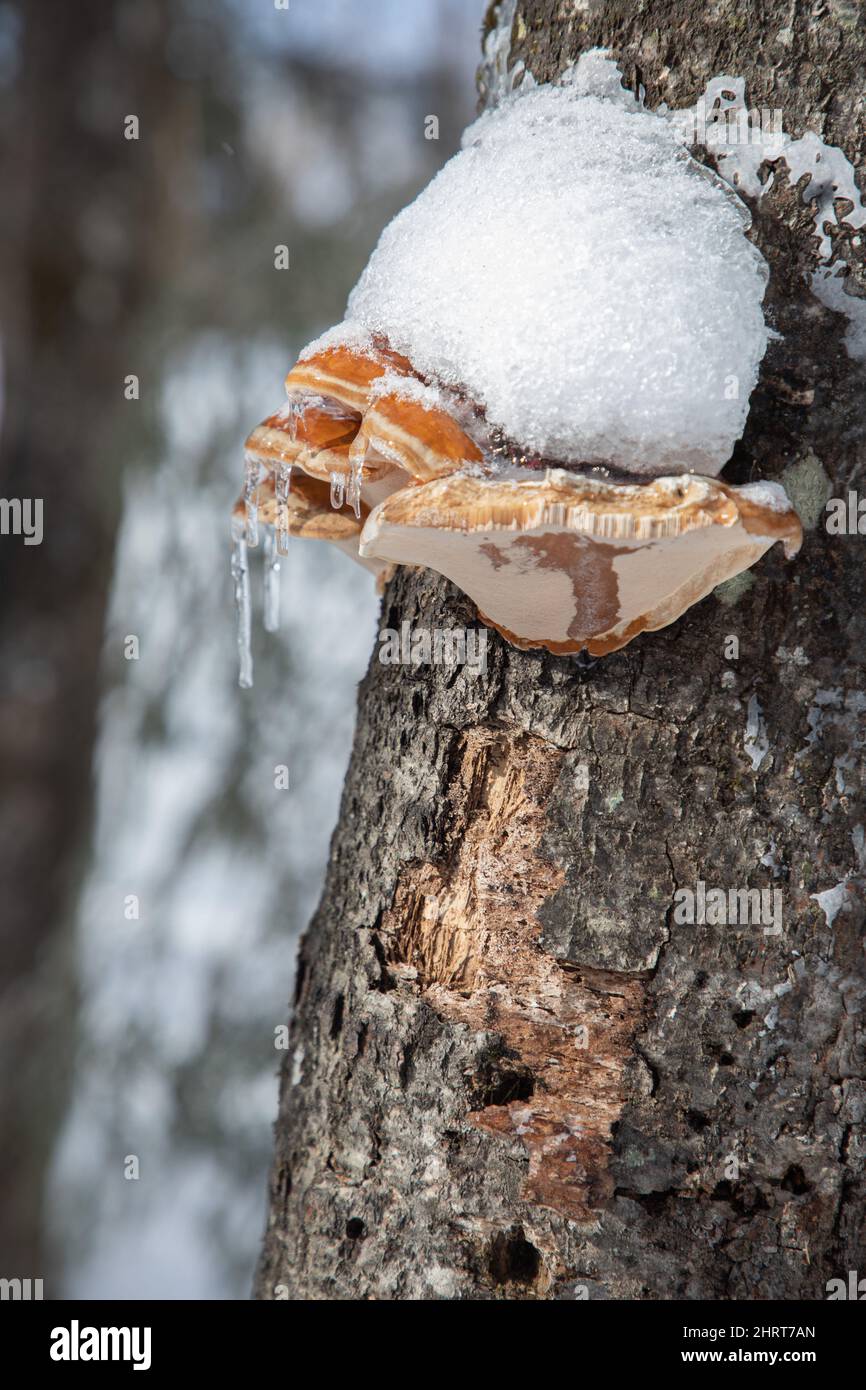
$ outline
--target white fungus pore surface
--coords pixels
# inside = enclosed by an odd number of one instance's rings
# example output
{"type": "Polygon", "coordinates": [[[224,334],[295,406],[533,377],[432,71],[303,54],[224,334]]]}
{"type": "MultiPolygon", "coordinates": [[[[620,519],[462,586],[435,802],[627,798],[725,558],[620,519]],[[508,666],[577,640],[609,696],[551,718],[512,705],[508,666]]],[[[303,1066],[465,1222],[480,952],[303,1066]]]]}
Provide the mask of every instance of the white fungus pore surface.
{"type": "Polygon", "coordinates": [[[559,86],[536,86],[530,79],[466,131],[462,150],[385,230],[350,300],[345,336],[380,332],[424,375],[467,392],[484,409],[488,421],[522,449],[554,460],[617,465],[636,473],[719,472],[742,432],[768,335],[761,306],[768,273],[762,257],[747,239],[748,213],[734,192],[688,156],[666,119],[645,110],[622,88],[615,65],[597,51],[583,56],[559,86]]]}

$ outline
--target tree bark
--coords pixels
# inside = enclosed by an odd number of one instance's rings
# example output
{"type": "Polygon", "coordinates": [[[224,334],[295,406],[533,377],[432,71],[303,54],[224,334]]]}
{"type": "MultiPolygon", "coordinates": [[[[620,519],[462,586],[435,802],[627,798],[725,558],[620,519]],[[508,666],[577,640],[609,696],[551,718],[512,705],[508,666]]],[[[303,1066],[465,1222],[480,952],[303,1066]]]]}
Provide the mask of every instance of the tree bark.
{"type": "MultiPolygon", "coordinates": [[[[744,437],[724,475],[736,482],[781,477],[803,516],[807,541],[793,564],[771,551],[747,579],[720,589],[674,625],[595,663],[515,650],[490,632],[487,673],[371,664],[360,691],[355,743],[321,905],[301,946],[291,1044],[283,1071],[268,1228],[255,1291],[260,1298],[824,1298],[826,1280],[866,1267],[864,1216],[864,966],[862,537],[827,535],[823,503],[855,486],[864,465],[863,370],[845,351],[846,317],[820,305],[808,285],[817,254],[812,207],[780,172],[754,211],[753,236],[772,268],[765,306],[782,337],[770,343],[744,437]],[[783,929],[678,924],[676,891],[697,886],[781,890],[783,929]]],[[[669,0],[632,4],[519,0],[510,53],[543,82],[588,48],[605,45],[649,107],[693,105],[714,74],[744,76],[750,107],[782,108],[789,133],[815,129],[856,164],[866,135],[860,91],[866,60],[865,12],[844,0],[808,10],[786,3],[720,3],[703,9],[669,0]]],[[[400,570],[385,591],[381,626],[453,627],[478,621],[470,602],[437,575],[400,570]]],[[[863,286],[863,247],[840,233],[835,243],[863,286]]]]}

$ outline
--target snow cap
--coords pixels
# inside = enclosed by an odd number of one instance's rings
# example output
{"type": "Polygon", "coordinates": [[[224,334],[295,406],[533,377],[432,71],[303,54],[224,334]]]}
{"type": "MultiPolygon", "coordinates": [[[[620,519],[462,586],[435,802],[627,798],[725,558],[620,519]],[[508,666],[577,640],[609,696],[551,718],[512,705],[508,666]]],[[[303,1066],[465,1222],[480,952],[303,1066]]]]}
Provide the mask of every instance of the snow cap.
{"type": "Polygon", "coordinates": [[[617,67],[596,50],[583,56],[560,86],[525,84],[466,130],[463,146],[420,195],[387,226],[349,302],[347,336],[382,335],[423,376],[464,393],[482,408],[490,425],[523,449],[552,461],[612,464],[636,474],[720,471],[741,434],[768,337],[761,308],[768,268],[745,234],[750,216],[733,190],[687,154],[668,120],[643,108],[622,88],[617,67]]]}

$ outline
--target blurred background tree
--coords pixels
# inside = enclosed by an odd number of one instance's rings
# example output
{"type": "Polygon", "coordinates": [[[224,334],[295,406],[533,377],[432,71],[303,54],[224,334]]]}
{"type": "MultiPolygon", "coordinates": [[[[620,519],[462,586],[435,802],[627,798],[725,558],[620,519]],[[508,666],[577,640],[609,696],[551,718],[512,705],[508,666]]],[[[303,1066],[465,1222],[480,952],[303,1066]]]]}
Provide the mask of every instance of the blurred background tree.
{"type": "Polygon", "coordinates": [[[238,692],[226,537],[244,433],[282,394],[282,378],[303,342],[342,316],[346,297],[382,227],[452,153],[471,111],[481,0],[293,0],[288,12],[262,0],[88,0],[62,7],[0,2],[0,333],[2,340],[1,494],[45,499],[45,541],[38,547],[0,538],[0,882],[3,898],[0,974],[0,1275],[46,1278],[46,1295],[236,1297],[247,1292],[264,1214],[266,1166],[276,1100],[274,1030],[283,1020],[297,934],[317,896],[351,733],[353,690],[373,640],[377,599],[344,559],[301,544],[283,565],[284,633],[261,647],[254,692],[238,692]],[[290,765],[291,793],[275,790],[273,767],[290,765]],[[290,246],[291,271],[274,269],[276,245],[290,246]],[[438,115],[439,140],[425,140],[425,117],[438,115]],[[126,636],[139,638],[139,660],[124,660],[126,636]],[[138,116],[138,140],[123,138],[127,116],[138,116]],[[139,1159],[138,1180],[123,1176],[127,1155],[139,1159]],[[139,378],[138,400],[124,393],[129,375],[139,378]]]}

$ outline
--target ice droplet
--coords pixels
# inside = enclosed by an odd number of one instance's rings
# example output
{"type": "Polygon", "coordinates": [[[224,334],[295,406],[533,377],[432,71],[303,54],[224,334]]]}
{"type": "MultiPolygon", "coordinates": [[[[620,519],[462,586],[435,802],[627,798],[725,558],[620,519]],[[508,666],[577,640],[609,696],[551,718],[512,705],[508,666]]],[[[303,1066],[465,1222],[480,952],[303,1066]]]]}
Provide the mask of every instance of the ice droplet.
{"type": "Polygon", "coordinates": [[[279,631],[280,617],[280,562],[276,534],[270,527],[266,529],[264,539],[264,616],[263,620],[265,632],[273,633],[279,631]]]}
{"type": "Polygon", "coordinates": [[[291,464],[280,464],[275,479],[275,493],[277,502],[276,525],[276,548],[278,553],[284,555],[288,554],[289,525],[288,501],[291,488],[291,464]]]}
{"type": "Polygon", "coordinates": [[[333,470],[330,474],[330,503],[333,508],[338,509],[343,506],[345,498],[345,476],[341,473],[333,470]]]}
{"type": "Polygon", "coordinates": [[[258,545],[258,516],[257,493],[260,475],[260,466],[259,461],[250,455],[246,455],[245,462],[244,498],[246,521],[246,530],[245,541],[249,546],[254,547],[258,545]]]}
{"type": "Polygon", "coordinates": [[[356,519],[360,519],[361,511],[361,477],[360,470],[353,467],[349,477],[346,489],[346,501],[352,506],[356,519]]]}
{"type": "Polygon", "coordinates": [[[253,667],[251,651],[251,600],[247,548],[243,522],[239,520],[233,527],[233,544],[231,572],[234,583],[234,593],[237,623],[237,642],[239,658],[239,685],[243,688],[251,688],[253,684],[253,667]]]}
{"type": "Polygon", "coordinates": [[[359,431],[349,450],[349,458],[350,468],[347,486],[347,500],[353,508],[356,518],[360,520],[361,494],[366,447],[366,441],[363,436],[363,432],[359,431]]]}

